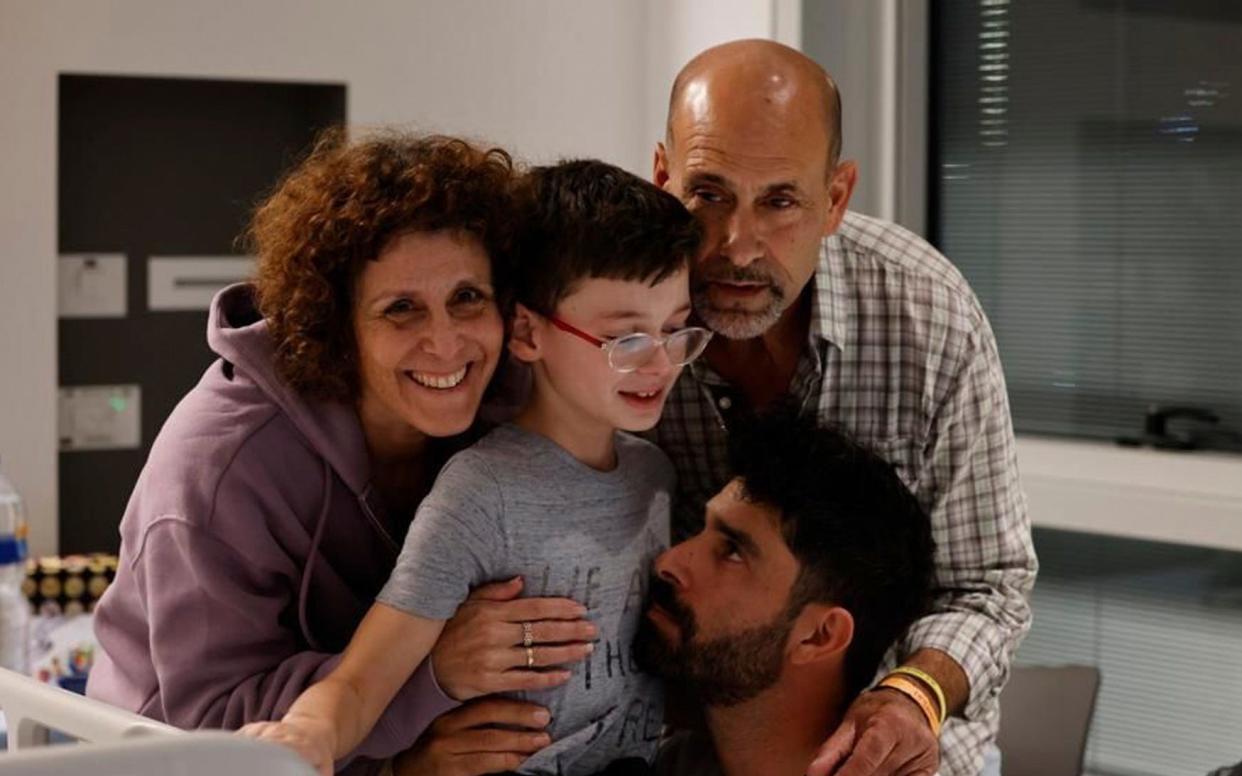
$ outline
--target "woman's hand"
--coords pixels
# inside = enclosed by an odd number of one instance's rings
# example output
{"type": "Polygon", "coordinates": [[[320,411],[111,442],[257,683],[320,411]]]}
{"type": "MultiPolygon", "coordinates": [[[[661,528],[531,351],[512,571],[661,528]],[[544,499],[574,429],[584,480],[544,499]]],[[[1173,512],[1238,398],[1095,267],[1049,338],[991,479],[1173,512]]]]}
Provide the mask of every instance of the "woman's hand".
{"type": "Polygon", "coordinates": [[[451,698],[462,701],[494,693],[549,688],[565,683],[572,676],[566,668],[548,669],[557,666],[564,667],[582,660],[591,654],[599,631],[594,624],[584,619],[587,610],[575,601],[564,598],[517,598],[523,587],[522,577],[478,587],[446,625],[432,652],[435,679],[451,698]]]}
{"type": "Polygon", "coordinates": [[[263,721],[247,724],[238,730],[237,734],[278,744],[291,749],[316,769],[321,776],[333,776],[333,752],[331,731],[317,730],[313,725],[301,724],[291,721],[263,721]]]}
{"type": "Polygon", "coordinates": [[[543,730],[550,720],[547,710],[534,704],[499,698],[486,698],[469,703],[442,715],[429,727],[413,748],[395,758],[393,765],[394,776],[472,776],[516,770],[527,757],[550,743],[550,738],[543,730]],[[502,724],[506,729],[494,727],[502,724]]]}

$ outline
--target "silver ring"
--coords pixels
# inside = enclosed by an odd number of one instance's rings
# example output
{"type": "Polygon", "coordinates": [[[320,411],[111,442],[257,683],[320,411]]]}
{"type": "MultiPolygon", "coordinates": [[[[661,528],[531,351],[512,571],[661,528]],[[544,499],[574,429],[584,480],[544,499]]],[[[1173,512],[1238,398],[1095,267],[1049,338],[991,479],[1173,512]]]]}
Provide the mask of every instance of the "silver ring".
{"type": "Polygon", "coordinates": [[[534,667],[535,663],[535,656],[534,647],[528,646],[526,649],[526,666],[528,669],[534,667]]]}
{"type": "Polygon", "coordinates": [[[531,647],[533,643],[533,627],[531,623],[525,621],[521,623],[523,632],[522,645],[527,648],[531,647]]]}

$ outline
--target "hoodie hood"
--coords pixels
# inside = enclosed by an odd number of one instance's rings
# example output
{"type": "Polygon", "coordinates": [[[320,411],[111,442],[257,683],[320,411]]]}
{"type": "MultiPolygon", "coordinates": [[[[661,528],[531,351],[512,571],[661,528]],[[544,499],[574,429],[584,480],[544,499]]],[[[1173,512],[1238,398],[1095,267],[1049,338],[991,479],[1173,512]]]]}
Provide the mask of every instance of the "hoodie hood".
{"type": "Polygon", "coordinates": [[[366,498],[370,475],[366,445],[355,409],[344,403],[318,400],[301,396],[275,372],[274,346],[267,322],[258,311],[253,285],[242,283],[223,288],[213,299],[209,315],[207,338],[210,349],[256,384],[285,414],[318,455],[326,461],[346,485],[359,497],[366,498]]]}

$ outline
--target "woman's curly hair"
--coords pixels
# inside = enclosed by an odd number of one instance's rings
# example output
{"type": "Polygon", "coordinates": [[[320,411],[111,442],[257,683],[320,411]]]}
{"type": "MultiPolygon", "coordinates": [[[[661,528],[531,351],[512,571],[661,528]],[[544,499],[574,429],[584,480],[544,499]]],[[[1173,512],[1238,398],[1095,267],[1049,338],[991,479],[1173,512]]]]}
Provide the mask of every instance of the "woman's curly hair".
{"type": "Polygon", "coordinates": [[[349,142],[339,128],[323,134],[307,158],[278,183],[273,193],[257,208],[245,237],[250,251],[257,256],[256,295],[259,310],[267,320],[275,348],[275,366],[279,375],[299,393],[319,399],[349,401],[358,395],[358,374],[352,310],[355,281],[367,261],[375,260],[392,238],[411,231],[458,231],[477,239],[492,259],[494,282],[502,288],[501,269],[513,242],[515,167],[509,154],[498,148],[483,149],[457,138],[388,132],[349,142]]]}

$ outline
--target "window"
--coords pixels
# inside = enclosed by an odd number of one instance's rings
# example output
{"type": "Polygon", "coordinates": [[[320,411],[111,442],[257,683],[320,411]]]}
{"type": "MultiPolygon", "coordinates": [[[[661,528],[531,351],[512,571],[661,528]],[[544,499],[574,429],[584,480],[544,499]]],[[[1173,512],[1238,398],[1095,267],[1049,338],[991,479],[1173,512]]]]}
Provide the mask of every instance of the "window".
{"type": "MultiPolygon", "coordinates": [[[[1242,2],[1227,0],[942,0],[930,3],[929,222],[932,241],[965,273],[990,317],[1004,362],[1015,427],[1019,432],[1104,439],[1140,436],[1149,406],[1194,407],[1219,416],[1216,432],[1203,432],[1203,446],[1242,451],[1242,23],[1242,2]]],[[[1087,753],[1088,772],[1113,776],[1198,776],[1242,758],[1242,680],[1218,668],[1236,662],[1242,631],[1242,553],[1037,529],[1041,574],[1033,595],[1034,625],[1016,660],[1028,664],[1084,663],[1101,668],[1102,683],[1087,753]]]]}
{"type": "Polygon", "coordinates": [[[932,239],[967,276],[992,320],[1005,366],[1015,426],[1019,432],[1113,439],[1140,436],[1149,406],[1188,406],[1209,410],[1221,419],[1214,432],[1204,425],[1203,446],[1242,450],[1242,245],[1242,3],[1210,0],[959,0],[931,3],[931,173],[929,177],[932,239]]]}
{"type": "Polygon", "coordinates": [[[1099,667],[1101,684],[1086,755],[1088,771],[1096,776],[1200,776],[1242,759],[1242,675],[1233,669],[1242,639],[1242,553],[1046,530],[1034,532],[1042,568],[1032,599],[1034,625],[1017,656],[1018,664],[1045,665],[1081,664],[1099,667]]]}

